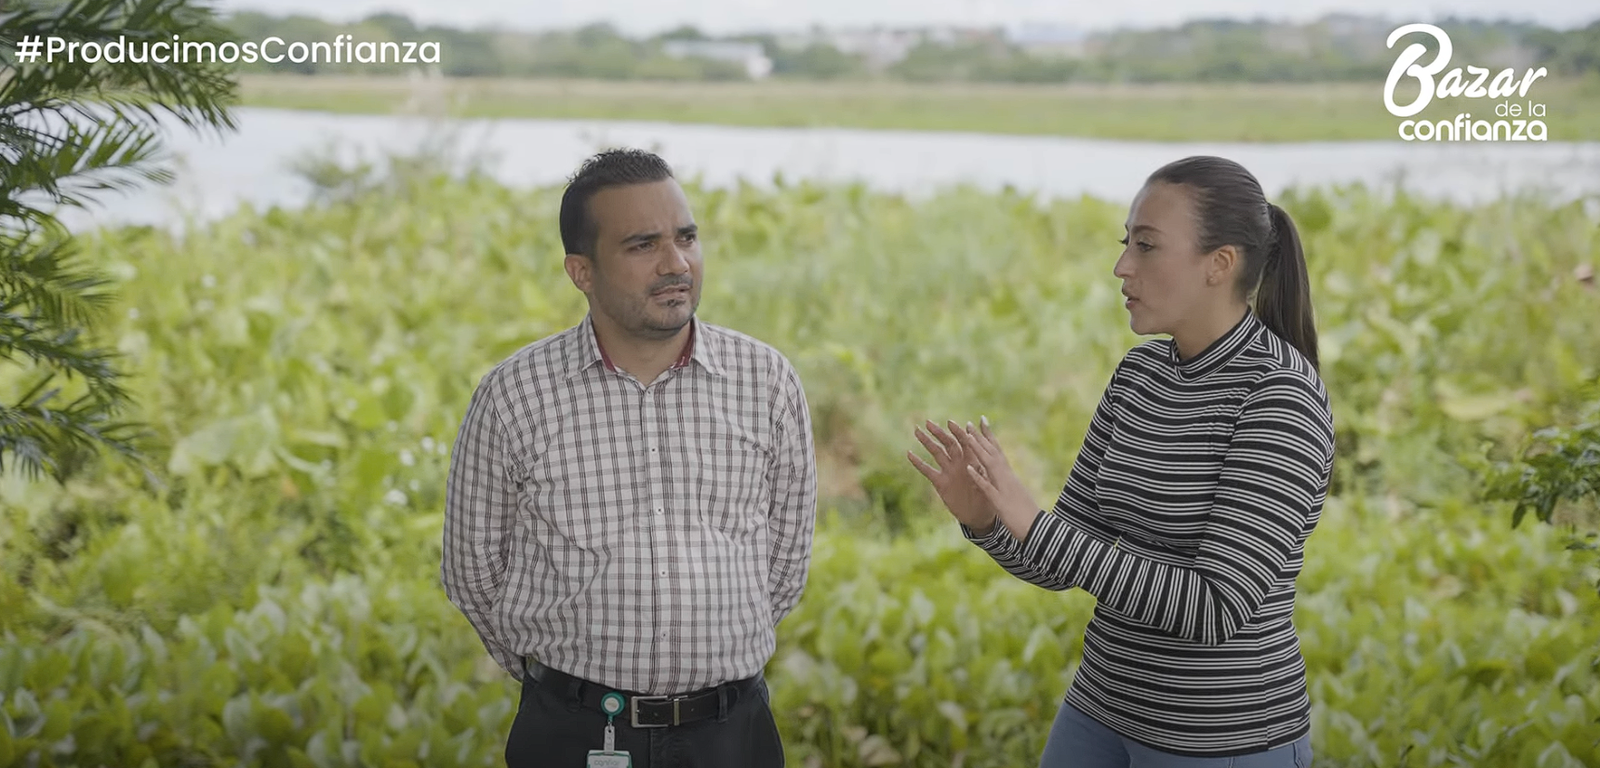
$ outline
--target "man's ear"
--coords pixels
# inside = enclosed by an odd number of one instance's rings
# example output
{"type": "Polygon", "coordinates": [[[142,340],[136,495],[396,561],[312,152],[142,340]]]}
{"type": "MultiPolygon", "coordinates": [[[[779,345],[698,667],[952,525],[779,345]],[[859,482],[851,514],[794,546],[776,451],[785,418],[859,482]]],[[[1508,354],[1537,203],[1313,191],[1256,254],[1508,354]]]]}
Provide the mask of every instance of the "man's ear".
{"type": "Polygon", "coordinates": [[[593,278],[594,264],[590,257],[580,254],[567,254],[564,260],[564,269],[573,283],[580,291],[586,294],[591,292],[593,278]]]}

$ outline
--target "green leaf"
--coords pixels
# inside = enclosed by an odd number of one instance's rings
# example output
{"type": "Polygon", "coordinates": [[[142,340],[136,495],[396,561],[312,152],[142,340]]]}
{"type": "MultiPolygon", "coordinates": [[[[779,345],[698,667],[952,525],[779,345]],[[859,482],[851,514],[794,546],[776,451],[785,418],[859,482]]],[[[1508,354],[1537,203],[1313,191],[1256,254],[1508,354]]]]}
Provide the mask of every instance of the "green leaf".
{"type": "Polygon", "coordinates": [[[251,716],[253,702],[250,694],[239,694],[228,699],[221,709],[223,732],[232,744],[242,746],[247,740],[256,735],[251,716]]]}
{"type": "Polygon", "coordinates": [[[1515,405],[1515,398],[1507,394],[1467,395],[1455,390],[1441,382],[1436,385],[1440,398],[1439,403],[1441,409],[1451,418],[1461,421],[1479,421],[1502,413],[1515,405]]]}
{"type": "Polygon", "coordinates": [[[175,446],[167,468],[176,475],[193,475],[204,467],[233,464],[250,477],[261,477],[272,470],[276,462],[273,451],[278,446],[279,431],[276,419],[269,408],[261,408],[248,415],[216,421],[182,438],[175,446]]]}
{"type": "Polygon", "coordinates": [[[24,671],[24,683],[29,689],[42,691],[55,689],[65,682],[70,671],[71,661],[67,655],[60,653],[46,653],[35,659],[24,671]]]}
{"type": "Polygon", "coordinates": [[[289,715],[278,708],[258,702],[255,706],[255,733],[271,744],[284,744],[290,742],[295,735],[296,729],[289,715]]]}
{"type": "Polygon", "coordinates": [[[866,737],[858,747],[859,759],[864,766],[874,766],[897,765],[901,763],[901,755],[896,751],[884,736],[873,734],[866,737]]]}

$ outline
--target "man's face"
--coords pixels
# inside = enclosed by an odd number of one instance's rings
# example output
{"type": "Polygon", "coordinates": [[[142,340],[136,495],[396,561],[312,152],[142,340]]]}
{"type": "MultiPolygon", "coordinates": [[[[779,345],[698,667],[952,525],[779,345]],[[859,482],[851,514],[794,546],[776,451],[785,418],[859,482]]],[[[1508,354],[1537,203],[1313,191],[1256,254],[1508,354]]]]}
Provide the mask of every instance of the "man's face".
{"type": "Polygon", "coordinates": [[[590,297],[595,309],[627,334],[644,339],[670,338],[690,322],[698,306],[703,266],[697,229],[686,197],[676,180],[669,180],[604,189],[590,199],[589,215],[598,228],[593,261],[581,255],[567,255],[566,268],[575,285],[590,297]]]}

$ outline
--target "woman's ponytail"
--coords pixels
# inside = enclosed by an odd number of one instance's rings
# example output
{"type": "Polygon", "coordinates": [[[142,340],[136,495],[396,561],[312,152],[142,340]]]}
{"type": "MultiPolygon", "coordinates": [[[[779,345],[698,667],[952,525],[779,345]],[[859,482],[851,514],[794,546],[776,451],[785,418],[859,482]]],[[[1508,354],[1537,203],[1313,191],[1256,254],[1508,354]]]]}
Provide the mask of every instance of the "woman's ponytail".
{"type": "Polygon", "coordinates": [[[1278,206],[1268,202],[1272,231],[1266,262],[1256,300],[1256,313],[1271,330],[1294,347],[1320,372],[1317,337],[1310,293],[1309,274],[1298,233],[1288,213],[1278,206]]]}

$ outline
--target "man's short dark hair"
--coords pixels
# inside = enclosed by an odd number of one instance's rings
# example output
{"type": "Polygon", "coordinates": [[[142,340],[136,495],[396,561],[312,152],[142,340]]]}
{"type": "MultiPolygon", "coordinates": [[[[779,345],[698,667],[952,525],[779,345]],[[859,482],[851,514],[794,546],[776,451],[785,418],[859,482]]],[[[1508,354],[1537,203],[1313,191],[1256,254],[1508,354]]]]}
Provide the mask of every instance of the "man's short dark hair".
{"type": "Polygon", "coordinates": [[[589,210],[589,202],[595,194],[605,188],[662,181],[674,177],[671,168],[662,158],[653,153],[640,149],[620,148],[603,151],[587,159],[571,178],[562,198],[559,216],[559,226],[565,252],[595,257],[598,224],[589,210]]]}

